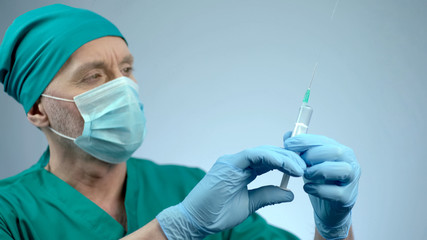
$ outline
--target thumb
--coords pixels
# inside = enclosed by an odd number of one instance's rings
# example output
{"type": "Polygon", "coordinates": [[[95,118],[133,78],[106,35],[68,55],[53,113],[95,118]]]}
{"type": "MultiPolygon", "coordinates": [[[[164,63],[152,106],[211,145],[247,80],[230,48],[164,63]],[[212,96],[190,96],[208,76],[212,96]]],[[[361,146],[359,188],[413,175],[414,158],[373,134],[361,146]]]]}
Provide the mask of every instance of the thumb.
{"type": "Polygon", "coordinates": [[[292,133],[292,131],[289,131],[285,133],[283,137],[283,144],[285,141],[286,140],[291,137],[292,133]]]}
{"type": "Polygon", "coordinates": [[[252,213],[259,209],[265,206],[285,202],[290,202],[295,198],[292,192],[288,190],[285,190],[276,186],[264,186],[259,188],[248,191],[249,199],[249,209],[250,213],[252,213]]]}

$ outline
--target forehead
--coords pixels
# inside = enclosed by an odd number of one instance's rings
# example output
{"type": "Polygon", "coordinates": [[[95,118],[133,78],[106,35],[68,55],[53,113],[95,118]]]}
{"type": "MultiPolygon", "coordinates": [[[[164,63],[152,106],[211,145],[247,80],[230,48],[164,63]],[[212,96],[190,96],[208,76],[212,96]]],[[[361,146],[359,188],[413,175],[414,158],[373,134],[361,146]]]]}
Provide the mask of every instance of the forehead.
{"type": "Polygon", "coordinates": [[[66,65],[74,65],[83,63],[87,62],[96,61],[120,60],[125,57],[130,55],[130,52],[125,42],[122,38],[118,37],[101,37],[103,38],[96,39],[85,44],[75,51],[68,60],[66,65]]]}

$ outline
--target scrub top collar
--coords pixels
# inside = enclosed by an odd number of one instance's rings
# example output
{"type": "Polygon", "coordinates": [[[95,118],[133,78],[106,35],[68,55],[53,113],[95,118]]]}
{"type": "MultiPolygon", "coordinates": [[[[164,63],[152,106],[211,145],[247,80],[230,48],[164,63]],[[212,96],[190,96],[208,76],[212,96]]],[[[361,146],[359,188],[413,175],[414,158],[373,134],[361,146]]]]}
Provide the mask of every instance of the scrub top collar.
{"type": "MultiPolygon", "coordinates": [[[[105,235],[105,239],[118,238],[125,236],[127,231],[124,229],[122,225],[101,208],[82,194],[67,183],[45,169],[44,168],[50,160],[49,147],[41,157],[38,163],[34,165],[31,169],[36,168],[40,169],[41,188],[51,197],[56,199],[63,205],[62,207],[64,211],[70,211],[79,216],[90,225],[92,229],[100,234],[100,236],[105,235]],[[108,232],[104,230],[108,228],[108,232]]],[[[130,189],[128,184],[130,179],[129,172],[133,173],[127,168],[125,202],[125,207],[127,215],[128,229],[133,229],[135,224],[129,219],[135,219],[133,211],[128,210],[130,189]]]]}

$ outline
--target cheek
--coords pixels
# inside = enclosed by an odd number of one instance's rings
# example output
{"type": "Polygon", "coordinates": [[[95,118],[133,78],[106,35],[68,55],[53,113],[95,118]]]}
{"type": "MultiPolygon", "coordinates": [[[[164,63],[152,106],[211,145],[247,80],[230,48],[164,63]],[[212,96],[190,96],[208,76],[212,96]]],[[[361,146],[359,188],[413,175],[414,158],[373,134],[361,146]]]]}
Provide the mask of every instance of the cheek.
{"type": "Polygon", "coordinates": [[[70,103],[66,105],[66,109],[68,113],[69,112],[73,117],[73,119],[75,119],[79,121],[80,122],[84,122],[84,121],[77,107],[74,103],[70,103]]]}
{"type": "Polygon", "coordinates": [[[84,125],[84,121],[78,109],[74,103],[62,102],[54,100],[48,99],[43,103],[45,108],[49,119],[50,127],[51,127],[60,132],[69,136],[74,137],[80,136],[83,130],[84,125]]]}
{"type": "Polygon", "coordinates": [[[64,128],[68,130],[73,137],[77,137],[81,135],[83,131],[84,125],[84,121],[78,109],[74,103],[64,103],[66,104],[64,109],[66,112],[66,114],[64,114],[67,118],[68,119],[64,119],[63,123],[67,125],[68,126],[63,126],[64,128]]]}

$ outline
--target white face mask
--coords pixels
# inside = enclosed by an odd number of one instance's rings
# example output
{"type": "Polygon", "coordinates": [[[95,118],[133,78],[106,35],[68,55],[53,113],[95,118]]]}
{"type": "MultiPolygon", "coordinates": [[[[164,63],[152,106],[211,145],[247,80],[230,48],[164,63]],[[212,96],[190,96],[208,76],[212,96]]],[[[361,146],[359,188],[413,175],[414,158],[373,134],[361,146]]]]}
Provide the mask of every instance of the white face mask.
{"type": "Polygon", "coordinates": [[[143,141],[145,134],[145,125],[146,121],[142,104],[139,99],[138,86],[135,82],[126,77],[120,77],[74,97],[73,100],[60,98],[44,94],[42,96],[58,100],[71,102],[75,103],[84,121],[84,128],[81,136],[74,138],[65,135],[51,128],[53,132],[60,136],[71,140],[84,151],[101,160],[114,164],[123,162],[128,160],[135,151],[139,148],[143,141]]]}

